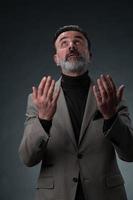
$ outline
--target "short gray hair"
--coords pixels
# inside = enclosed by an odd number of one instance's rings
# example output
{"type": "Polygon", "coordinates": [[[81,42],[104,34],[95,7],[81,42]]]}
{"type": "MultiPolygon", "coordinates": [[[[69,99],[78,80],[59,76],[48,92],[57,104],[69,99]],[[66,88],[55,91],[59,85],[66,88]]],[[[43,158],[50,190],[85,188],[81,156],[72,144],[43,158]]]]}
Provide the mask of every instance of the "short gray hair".
{"type": "Polygon", "coordinates": [[[87,33],[80,27],[77,25],[66,25],[64,26],[59,28],[55,33],[53,40],[53,44],[55,45],[55,42],[59,35],[64,32],[69,31],[77,31],[83,34],[83,35],[86,39],[88,43],[88,49],[91,50],[91,43],[87,33]]]}

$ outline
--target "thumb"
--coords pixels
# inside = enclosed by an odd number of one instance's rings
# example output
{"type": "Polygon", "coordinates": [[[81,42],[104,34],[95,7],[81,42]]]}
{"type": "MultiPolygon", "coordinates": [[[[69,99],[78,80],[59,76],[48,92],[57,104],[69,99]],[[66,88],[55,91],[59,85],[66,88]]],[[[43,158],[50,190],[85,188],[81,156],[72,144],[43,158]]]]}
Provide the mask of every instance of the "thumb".
{"type": "Polygon", "coordinates": [[[118,88],[117,92],[117,96],[118,104],[122,99],[125,86],[123,85],[122,85],[118,88]]]}

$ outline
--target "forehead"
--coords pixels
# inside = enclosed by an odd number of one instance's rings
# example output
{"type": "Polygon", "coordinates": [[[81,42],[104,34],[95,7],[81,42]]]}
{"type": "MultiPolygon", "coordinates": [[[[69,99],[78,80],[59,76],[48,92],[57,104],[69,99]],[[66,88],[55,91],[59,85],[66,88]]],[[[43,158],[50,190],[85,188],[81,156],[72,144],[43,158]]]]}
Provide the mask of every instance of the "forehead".
{"type": "Polygon", "coordinates": [[[62,33],[61,33],[57,38],[55,42],[55,45],[59,43],[61,40],[66,39],[71,39],[78,38],[83,40],[87,42],[87,41],[83,34],[77,31],[67,31],[62,33]]]}

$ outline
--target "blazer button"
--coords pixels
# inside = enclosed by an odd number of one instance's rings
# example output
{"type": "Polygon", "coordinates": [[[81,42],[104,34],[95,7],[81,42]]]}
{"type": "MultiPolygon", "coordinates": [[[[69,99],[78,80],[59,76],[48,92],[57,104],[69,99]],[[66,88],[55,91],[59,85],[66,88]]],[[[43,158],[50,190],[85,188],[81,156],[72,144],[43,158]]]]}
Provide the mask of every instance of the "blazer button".
{"type": "Polygon", "coordinates": [[[77,157],[80,159],[84,156],[80,153],[78,153],[77,157]]]}
{"type": "Polygon", "coordinates": [[[73,178],[73,182],[78,182],[78,178],[74,177],[73,178]]]}

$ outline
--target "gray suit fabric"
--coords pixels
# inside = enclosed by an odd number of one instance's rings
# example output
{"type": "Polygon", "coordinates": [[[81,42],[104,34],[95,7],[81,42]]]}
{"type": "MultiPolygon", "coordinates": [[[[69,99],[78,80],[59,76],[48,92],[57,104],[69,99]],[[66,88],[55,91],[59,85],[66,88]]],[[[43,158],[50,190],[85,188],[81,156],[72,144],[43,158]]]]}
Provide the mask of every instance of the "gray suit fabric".
{"type": "MultiPolygon", "coordinates": [[[[103,133],[103,120],[102,116],[96,118],[98,110],[92,89],[93,83],[91,83],[84,113],[78,145],[76,142],[68,110],[62,88],[57,104],[57,109],[53,119],[52,126],[49,134],[45,132],[38,118],[38,112],[36,107],[33,103],[31,94],[29,95],[28,100],[24,133],[19,149],[20,156],[25,165],[30,167],[35,165],[42,161],[41,168],[37,183],[36,192],[36,200],[74,200],[77,186],[77,179],[80,173],[85,200],[127,200],[126,194],[124,186],[124,181],[118,166],[116,158],[116,151],[120,159],[130,162],[133,161],[133,130],[131,125],[131,121],[129,117],[128,109],[124,101],[122,100],[117,107],[118,114],[110,129],[106,132],[103,133]],[[81,157],[78,156],[80,153],[81,157]]],[[[56,88],[60,87],[60,80],[56,84],[56,88]]]]}

